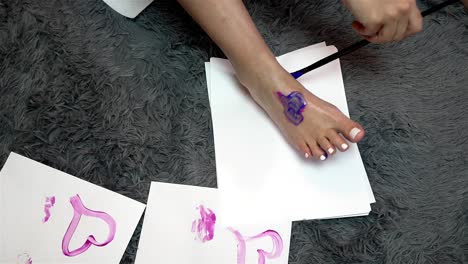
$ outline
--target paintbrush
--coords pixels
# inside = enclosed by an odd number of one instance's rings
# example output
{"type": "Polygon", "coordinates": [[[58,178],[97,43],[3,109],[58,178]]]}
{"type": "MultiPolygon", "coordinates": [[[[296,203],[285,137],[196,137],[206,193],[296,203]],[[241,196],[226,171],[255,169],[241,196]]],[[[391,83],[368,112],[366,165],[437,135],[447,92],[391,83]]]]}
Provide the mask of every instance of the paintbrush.
{"type": "MultiPolygon", "coordinates": [[[[342,57],[360,48],[365,46],[371,42],[364,39],[357,42],[348,47],[337,52],[318,61],[300,70],[290,73],[296,79],[307,73],[337,59],[342,57]]],[[[447,6],[459,1],[460,0],[449,0],[434,6],[420,13],[424,17],[441,9],[447,6]]]]}

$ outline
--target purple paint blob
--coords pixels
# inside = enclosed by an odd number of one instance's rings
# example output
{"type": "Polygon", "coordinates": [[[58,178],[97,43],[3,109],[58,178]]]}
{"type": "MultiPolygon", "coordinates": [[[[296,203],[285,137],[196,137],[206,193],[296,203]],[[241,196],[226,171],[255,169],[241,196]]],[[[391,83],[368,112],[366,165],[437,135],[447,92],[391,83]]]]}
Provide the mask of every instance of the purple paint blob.
{"type": "Polygon", "coordinates": [[[282,104],[284,109],[284,113],[290,122],[297,126],[298,125],[302,122],[304,118],[302,114],[303,111],[307,104],[303,95],[299,92],[292,92],[287,96],[283,95],[281,92],[277,92],[277,94],[281,103],[282,104]]]}
{"type": "Polygon", "coordinates": [[[44,223],[48,221],[51,215],[50,210],[55,204],[55,196],[50,196],[52,197],[46,197],[46,201],[44,206],[44,210],[45,216],[42,221],[44,223]]]}
{"type": "Polygon", "coordinates": [[[74,215],[70,224],[66,232],[62,241],[62,248],[63,254],[70,257],[79,255],[83,253],[87,250],[93,245],[100,247],[106,246],[108,244],[113,240],[116,232],[116,223],[114,219],[108,214],[104,212],[94,211],[89,209],[84,206],[78,194],[70,198],[70,202],[74,210],[74,215]],[[69,245],[72,238],[80,221],[82,215],[98,218],[105,222],[109,228],[109,233],[107,239],[101,243],[97,242],[93,235],[89,235],[87,239],[83,245],[77,249],[70,251],[69,249],[69,245]]]}
{"type": "Polygon", "coordinates": [[[214,235],[215,226],[216,220],[216,216],[211,209],[207,208],[205,209],[203,205],[200,205],[200,206],[196,208],[200,213],[200,218],[193,221],[192,224],[192,232],[196,233],[196,239],[198,236],[198,238],[202,243],[207,241],[211,241],[213,239],[214,235]]]}
{"type": "Polygon", "coordinates": [[[261,233],[255,236],[245,239],[240,232],[232,228],[228,229],[235,235],[238,242],[237,264],[245,264],[246,252],[246,242],[249,241],[265,237],[270,237],[273,243],[273,248],[271,252],[268,252],[262,249],[257,249],[258,257],[258,264],[265,264],[266,259],[274,259],[280,257],[283,249],[283,242],[281,237],[278,232],[272,230],[268,230],[261,233]]]}

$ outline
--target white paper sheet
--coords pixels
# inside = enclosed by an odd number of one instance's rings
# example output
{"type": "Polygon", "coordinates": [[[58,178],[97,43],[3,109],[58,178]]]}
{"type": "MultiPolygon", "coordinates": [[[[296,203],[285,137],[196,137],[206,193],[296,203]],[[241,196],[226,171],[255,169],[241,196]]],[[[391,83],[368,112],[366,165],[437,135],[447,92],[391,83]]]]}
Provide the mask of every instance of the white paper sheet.
{"type": "MultiPolygon", "coordinates": [[[[104,263],[115,264],[119,263],[131,238],[146,205],[44,165],[15,153],[11,153],[0,174],[0,263],[5,264],[19,263],[24,264],[30,256],[33,264],[70,263],[104,263]],[[62,247],[62,241],[72,220],[75,211],[70,202],[70,198],[78,194],[81,199],[82,204],[89,209],[104,212],[114,220],[116,225],[115,235],[106,246],[98,247],[93,245],[82,253],[74,256],[65,256],[62,247]],[[46,197],[55,197],[55,204],[49,208],[50,218],[46,221],[45,205],[52,202],[46,203],[46,197]]],[[[90,235],[94,235],[98,243],[105,242],[110,234],[110,226],[99,218],[82,215],[75,232],[72,236],[68,249],[71,253],[82,246],[90,235]]]]}
{"type": "MultiPolygon", "coordinates": [[[[353,145],[346,153],[340,153],[323,163],[302,159],[284,140],[275,126],[249,96],[242,92],[228,61],[214,58],[206,66],[210,73],[207,77],[213,121],[218,179],[218,186],[222,190],[221,197],[224,206],[234,209],[226,213],[232,217],[245,210],[250,211],[261,206],[262,210],[256,214],[258,219],[287,218],[294,220],[342,217],[361,215],[367,215],[370,210],[369,202],[375,202],[357,146],[353,145]]],[[[345,114],[349,116],[339,62],[338,60],[301,77],[299,81],[314,94],[335,105],[345,114]]],[[[306,48],[278,57],[278,61],[290,72],[297,70],[336,51],[336,47],[306,47],[306,48]]]]}
{"type": "MultiPolygon", "coordinates": [[[[311,56],[314,52],[321,49],[326,46],[325,41],[320,43],[316,44],[302,48],[286,54],[282,55],[277,58],[281,65],[295,65],[298,58],[311,56]]],[[[346,95],[344,89],[344,83],[340,89],[335,90],[336,94],[329,97],[331,101],[327,101],[335,105],[335,98],[341,98],[341,102],[345,101],[345,103],[340,109],[346,116],[350,117],[348,107],[347,108],[346,95]]],[[[375,199],[367,174],[363,174],[366,184],[367,192],[368,190],[369,203],[375,203],[375,199]]],[[[307,63],[306,65],[299,67],[299,69],[304,67],[308,65],[307,63]]],[[[301,83],[304,76],[299,79],[301,83]]],[[[354,216],[359,216],[363,214],[351,215],[354,216]]],[[[339,59],[335,62],[339,64],[339,59]]],[[[359,155],[359,160],[361,160],[360,153],[359,155]]],[[[341,77],[341,68],[339,73],[341,77]]],[[[328,99],[322,98],[326,101],[328,99]]],[[[293,70],[289,72],[296,71],[293,70]]],[[[329,46],[334,47],[335,46],[329,46]]]]}
{"type": "MultiPolygon", "coordinates": [[[[312,53],[316,50],[327,46],[325,42],[321,42],[313,45],[308,46],[280,56],[277,58],[280,63],[285,64],[295,64],[295,58],[300,57],[303,55],[307,56],[312,53]]],[[[208,96],[211,104],[211,73],[210,62],[205,62],[205,69],[207,81],[208,96]]],[[[368,178],[366,174],[364,181],[366,182],[367,191],[369,198],[369,203],[375,203],[375,198],[368,178]]],[[[362,214],[354,214],[349,216],[358,216],[367,215],[367,213],[362,214]]],[[[349,112],[346,107],[344,114],[349,117],[349,112]]]]}
{"type": "Polygon", "coordinates": [[[229,219],[223,219],[217,214],[220,210],[218,196],[219,190],[201,187],[152,182],[151,186],[136,260],[136,264],[156,263],[175,264],[196,264],[200,263],[207,264],[214,263],[250,264],[259,263],[257,249],[261,249],[267,252],[275,251],[280,256],[270,259],[266,259],[266,263],[273,264],[288,263],[289,248],[291,227],[291,222],[247,225],[239,226],[229,225],[229,219]],[[192,229],[193,221],[200,219],[200,205],[204,206],[206,212],[214,214],[216,218],[212,239],[208,238],[204,241],[198,237],[198,228],[192,229]],[[274,230],[281,239],[281,248],[276,246],[277,250],[273,250],[273,238],[267,236],[249,240],[246,238],[255,236],[269,230],[274,230]],[[238,239],[232,230],[237,230],[245,239],[245,258],[241,253],[238,261],[238,239]]]}
{"type": "Polygon", "coordinates": [[[102,0],[117,12],[124,16],[125,16],[129,18],[134,18],[148,6],[154,0],[102,0]]]}

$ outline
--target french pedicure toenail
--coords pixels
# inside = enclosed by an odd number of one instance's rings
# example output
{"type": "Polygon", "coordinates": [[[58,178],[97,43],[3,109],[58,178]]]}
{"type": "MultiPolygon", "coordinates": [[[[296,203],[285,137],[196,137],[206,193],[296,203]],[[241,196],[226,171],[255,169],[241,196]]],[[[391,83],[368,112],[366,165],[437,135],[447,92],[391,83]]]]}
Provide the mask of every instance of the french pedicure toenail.
{"type": "Polygon", "coordinates": [[[350,132],[350,137],[353,139],[362,131],[358,128],[353,128],[350,132]]]}
{"type": "Polygon", "coordinates": [[[332,154],[334,151],[334,149],[333,148],[329,148],[328,151],[328,153],[332,154]]]}
{"type": "Polygon", "coordinates": [[[308,153],[304,153],[306,154],[304,155],[306,159],[309,158],[309,154],[308,153]]]}
{"type": "Polygon", "coordinates": [[[341,145],[342,149],[346,150],[348,147],[348,145],[344,143],[341,145]]]}
{"type": "Polygon", "coordinates": [[[327,159],[328,155],[326,152],[325,155],[321,155],[320,158],[321,161],[323,161],[327,159]]]}

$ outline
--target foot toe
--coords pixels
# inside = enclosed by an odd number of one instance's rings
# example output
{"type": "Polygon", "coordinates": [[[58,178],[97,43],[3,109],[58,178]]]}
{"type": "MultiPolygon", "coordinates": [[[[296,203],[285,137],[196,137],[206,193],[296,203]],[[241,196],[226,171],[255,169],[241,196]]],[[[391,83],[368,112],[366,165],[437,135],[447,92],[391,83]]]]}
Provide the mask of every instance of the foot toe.
{"type": "Polygon", "coordinates": [[[360,141],[364,136],[365,132],[362,126],[352,121],[348,120],[339,130],[350,142],[356,143],[360,141]]]}
{"type": "Polygon", "coordinates": [[[343,152],[347,150],[349,147],[344,138],[335,131],[330,131],[327,136],[330,142],[338,149],[343,152]]]}
{"type": "Polygon", "coordinates": [[[311,143],[313,144],[309,144],[309,148],[311,149],[314,156],[317,160],[319,160],[323,161],[327,159],[328,155],[328,154],[321,149],[322,148],[318,146],[317,143],[311,143]]]}
{"type": "Polygon", "coordinates": [[[313,154],[309,147],[306,143],[306,142],[295,143],[297,149],[301,152],[306,159],[312,158],[313,154]]]}
{"type": "Polygon", "coordinates": [[[335,147],[334,147],[326,137],[321,137],[318,141],[318,143],[320,147],[323,151],[327,152],[328,155],[332,155],[336,153],[335,147]]]}

